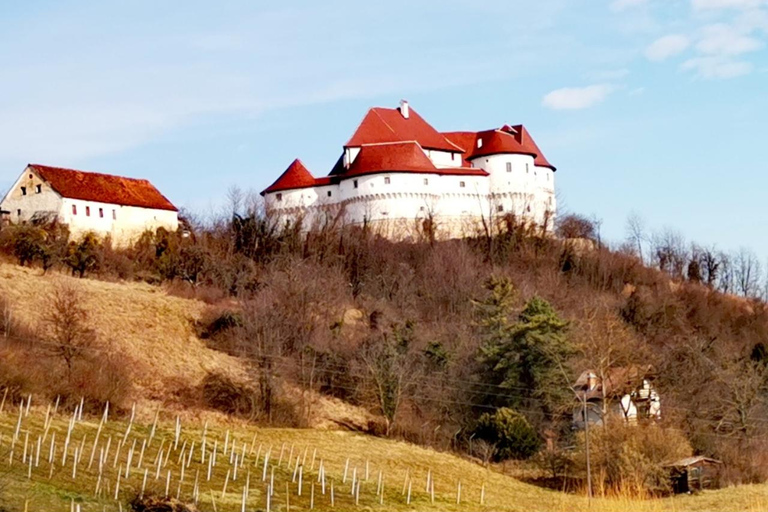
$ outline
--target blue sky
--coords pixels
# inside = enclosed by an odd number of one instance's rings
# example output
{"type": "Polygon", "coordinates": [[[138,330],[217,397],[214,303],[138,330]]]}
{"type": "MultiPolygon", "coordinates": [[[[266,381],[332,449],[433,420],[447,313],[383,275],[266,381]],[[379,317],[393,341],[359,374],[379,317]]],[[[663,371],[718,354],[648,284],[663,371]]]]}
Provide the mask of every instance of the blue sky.
{"type": "Polygon", "coordinates": [[[0,185],[7,188],[28,161],[149,178],[176,204],[203,213],[218,209],[232,184],[260,191],[299,156],[317,176],[327,173],[369,106],[395,106],[402,97],[439,130],[483,129],[516,123],[525,123],[557,171],[560,202],[567,210],[603,218],[603,234],[614,241],[623,238],[626,216],[637,211],[652,229],[677,228],[689,238],[730,250],[745,245],[768,257],[768,243],[759,229],[768,217],[768,146],[763,139],[768,135],[768,0],[492,0],[267,2],[248,0],[223,2],[134,0],[130,2],[0,1],[0,185]]]}

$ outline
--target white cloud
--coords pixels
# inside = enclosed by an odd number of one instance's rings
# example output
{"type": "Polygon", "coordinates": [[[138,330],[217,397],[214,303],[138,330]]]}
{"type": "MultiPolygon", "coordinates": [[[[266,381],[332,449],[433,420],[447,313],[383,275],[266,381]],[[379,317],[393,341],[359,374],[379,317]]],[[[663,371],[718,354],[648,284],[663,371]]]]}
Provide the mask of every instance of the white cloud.
{"type": "Polygon", "coordinates": [[[758,50],[764,46],[761,41],[727,24],[720,23],[704,27],[701,32],[701,38],[697,44],[696,47],[699,52],[710,55],[738,55],[758,50]]]}
{"type": "Polygon", "coordinates": [[[754,67],[750,62],[742,61],[734,61],[724,57],[714,56],[707,56],[690,59],[681,65],[681,69],[688,71],[694,71],[698,77],[708,79],[726,79],[733,78],[749,74],[753,71],[754,67]]]}
{"type": "Polygon", "coordinates": [[[610,9],[616,12],[618,12],[648,4],[648,0],[614,0],[610,5],[610,9]]]}
{"type": "Polygon", "coordinates": [[[598,84],[580,88],[562,88],[551,92],[544,96],[542,101],[542,105],[553,110],[573,110],[589,108],[603,101],[610,94],[615,90],[614,86],[607,84],[598,84]]]}
{"type": "Polygon", "coordinates": [[[659,62],[680,54],[686,50],[690,45],[690,40],[686,36],[678,34],[673,34],[659,38],[648,46],[645,51],[645,55],[650,61],[659,62]]]}
{"type": "Polygon", "coordinates": [[[753,9],[767,4],[766,0],[692,0],[692,6],[694,10],[701,11],[711,10],[732,9],[753,9]]]}

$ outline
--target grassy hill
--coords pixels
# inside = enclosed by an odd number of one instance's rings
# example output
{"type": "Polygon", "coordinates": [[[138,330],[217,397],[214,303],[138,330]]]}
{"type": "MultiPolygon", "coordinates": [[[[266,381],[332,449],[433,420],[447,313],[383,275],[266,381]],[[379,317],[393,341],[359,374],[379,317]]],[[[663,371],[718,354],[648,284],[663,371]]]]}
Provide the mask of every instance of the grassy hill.
{"type": "Polygon", "coordinates": [[[49,414],[49,407],[33,406],[29,412],[6,405],[0,416],[0,503],[9,510],[66,510],[74,501],[85,511],[127,509],[128,502],[141,492],[146,472],[145,495],[165,496],[165,492],[191,503],[197,494],[199,510],[239,511],[247,485],[246,510],[265,510],[267,487],[274,477],[274,493],[271,499],[271,510],[309,510],[311,502],[316,510],[331,510],[331,485],[334,493],[334,510],[456,510],[519,511],[542,510],[569,511],[592,510],[600,511],[623,510],[675,511],[725,509],[732,510],[763,510],[767,504],[767,486],[746,486],[688,496],[646,501],[623,498],[593,500],[542,489],[492,471],[470,461],[408,444],[339,431],[259,428],[215,422],[205,424],[181,422],[178,439],[174,420],[146,423],[88,418],[73,421],[74,413],[49,414]],[[294,478],[297,461],[302,468],[302,489],[299,497],[298,475],[294,478]],[[353,478],[360,481],[357,497],[351,493],[353,478]],[[427,478],[434,482],[434,501],[427,489],[427,478]],[[377,494],[380,471],[383,483],[383,499],[377,494]],[[214,450],[217,455],[208,480],[208,467],[214,450]],[[323,495],[320,469],[322,464],[326,487],[323,495]],[[266,480],[262,480],[268,453],[266,480]],[[64,456],[68,431],[70,440],[64,456]],[[462,495],[457,501],[458,485],[462,495]],[[286,490],[291,494],[286,504],[286,490]],[[238,468],[235,477],[235,454],[238,468]]]}

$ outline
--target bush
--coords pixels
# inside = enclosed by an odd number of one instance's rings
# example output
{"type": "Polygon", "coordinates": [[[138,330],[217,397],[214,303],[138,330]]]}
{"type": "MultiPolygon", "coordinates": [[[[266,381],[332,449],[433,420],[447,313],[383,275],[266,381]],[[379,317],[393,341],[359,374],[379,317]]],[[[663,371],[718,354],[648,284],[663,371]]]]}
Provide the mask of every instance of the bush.
{"type": "MultiPolygon", "coordinates": [[[[663,465],[692,455],[692,448],[683,434],[676,430],[668,429],[655,425],[630,426],[618,420],[610,424],[610,428],[596,428],[590,431],[590,452],[594,490],[603,493],[612,491],[620,492],[663,494],[671,490],[668,470],[663,465]]],[[[585,436],[582,431],[577,437],[577,447],[574,460],[577,470],[586,478],[585,436]]]]}
{"type": "Polygon", "coordinates": [[[476,437],[490,444],[493,450],[493,459],[499,461],[510,459],[522,460],[532,457],[539,449],[541,443],[538,434],[525,417],[521,414],[509,408],[501,408],[493,413],[485,413],[479,418],[475,433],[476,437]]]}
{"type": "Polygon", "coordinates": [[[253,419],[258,412],[258,405],[256,401],[257,391],[243,384],[235,382],[228,377],[220,374],[208,374],[203,380],[200,387],[205,405],[213,409],[232,415],[253,419]]]}

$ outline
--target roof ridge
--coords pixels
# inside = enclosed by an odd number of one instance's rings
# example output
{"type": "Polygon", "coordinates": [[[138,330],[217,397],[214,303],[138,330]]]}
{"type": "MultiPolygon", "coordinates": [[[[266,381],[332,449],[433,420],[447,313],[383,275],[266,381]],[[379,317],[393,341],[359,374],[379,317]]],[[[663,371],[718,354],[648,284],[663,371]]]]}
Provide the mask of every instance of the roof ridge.
{"type": "Polygon", "coordinates": [[[40,164],[28,163],[26,167],[37,168],[51,169],[53,170],[89,174],[91,175],[118,178],[125,180],[144,182],[150,183],[148,179],[144,178],[137,178],[115,174],[111,174],[100,172],[78,169],[63,167],[40,164]]]}

